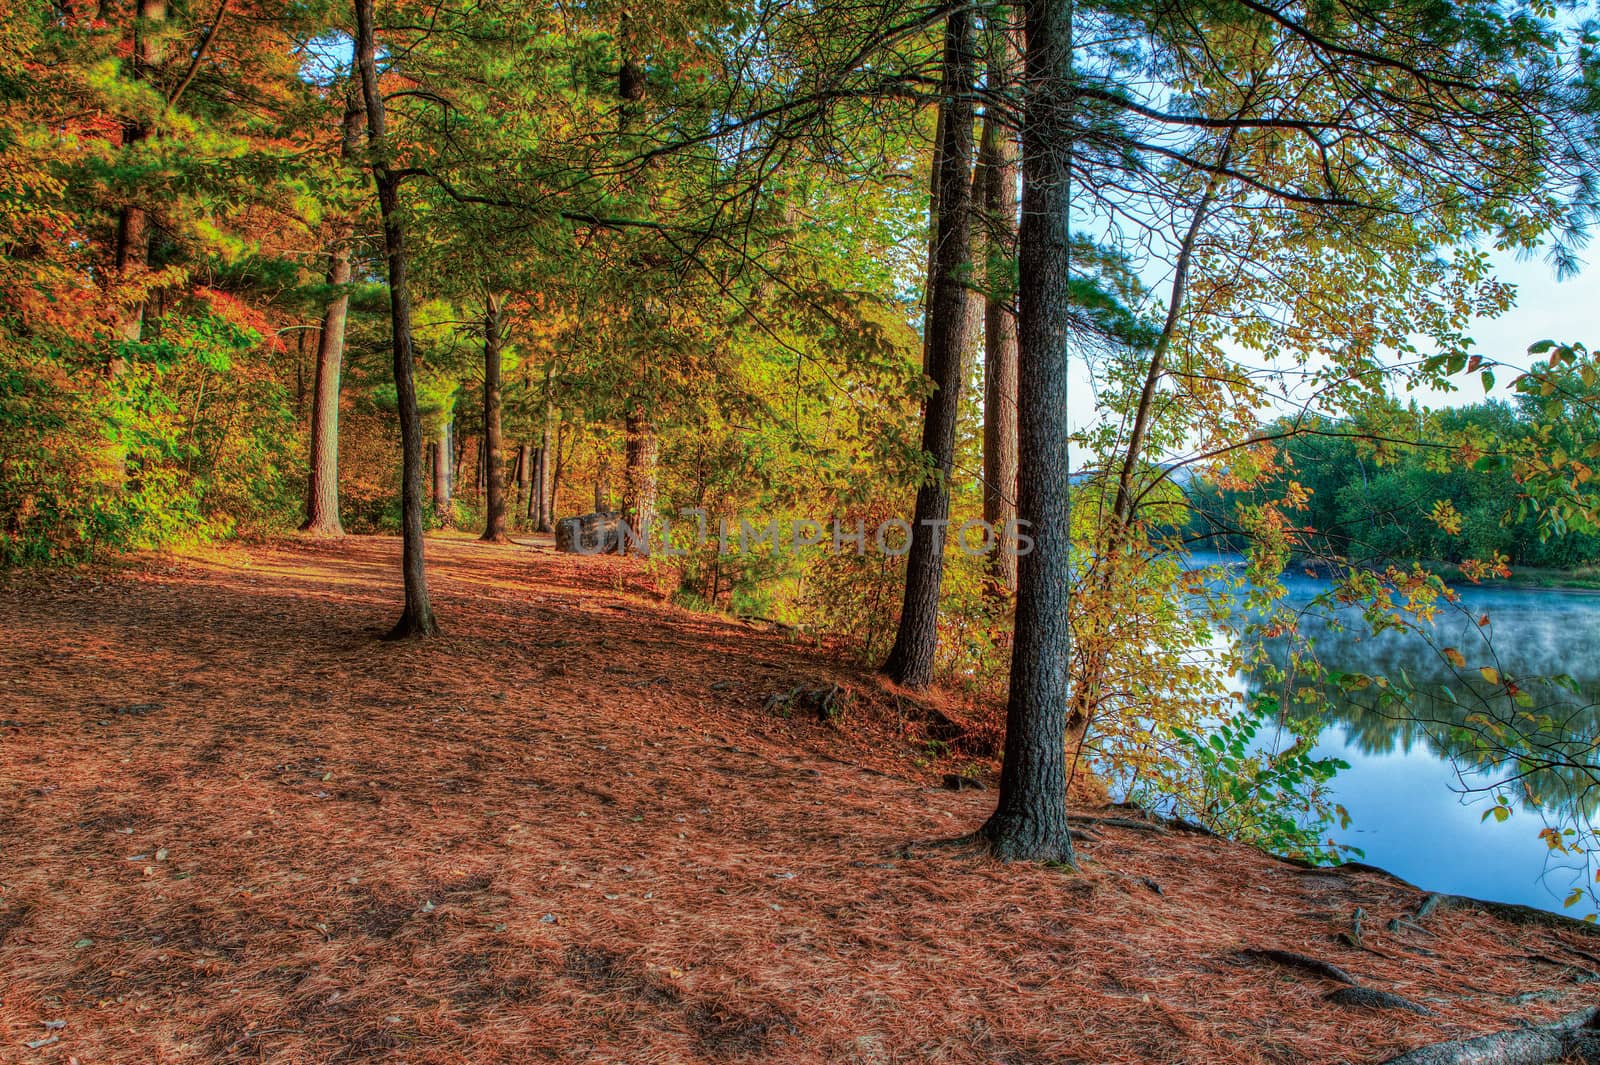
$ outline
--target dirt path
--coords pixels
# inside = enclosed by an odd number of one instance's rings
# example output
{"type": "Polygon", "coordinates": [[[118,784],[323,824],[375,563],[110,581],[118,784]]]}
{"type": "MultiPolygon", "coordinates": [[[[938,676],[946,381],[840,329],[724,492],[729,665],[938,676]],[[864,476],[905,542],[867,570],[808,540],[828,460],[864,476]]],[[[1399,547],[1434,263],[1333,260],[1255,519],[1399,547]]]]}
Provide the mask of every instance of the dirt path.
{"type": "Polygon", "coordinates": [[[397,541],[364,538],[233,551],[94,579],[16,575],[0,587],[0,1062],[862,1062],[1364,1062],[1425,1042],[1557,1015],[1600,997],[1571,980],[1594,943],[1573,932],[1514,928],[1465,909],[1430,916],[1429,935],[1380,931],[1419,902],[1416,892],[1371,873],[1310,873],[1204,837],[1100,828],[1081,877],[954,856],[900,857],[903,843],[949,836],[979,824],[993,796],[941,791],[893,770],[908,753],[762,710],[767,694],[824,678],[861,679],[770,634],[652,603],[627,563],[449,540],[429,546],[442,638],[423,645],[378,642],[396,604],[397,541]],[[1435,1016],[1337,1005],[1323,997],[1338,985],[1239,953],[1250,947],[1305,952],[1435,1011],[1435,1016]],[[1355,906],[1365,909],[1369,951],[1336,943],[1355,906]]]}

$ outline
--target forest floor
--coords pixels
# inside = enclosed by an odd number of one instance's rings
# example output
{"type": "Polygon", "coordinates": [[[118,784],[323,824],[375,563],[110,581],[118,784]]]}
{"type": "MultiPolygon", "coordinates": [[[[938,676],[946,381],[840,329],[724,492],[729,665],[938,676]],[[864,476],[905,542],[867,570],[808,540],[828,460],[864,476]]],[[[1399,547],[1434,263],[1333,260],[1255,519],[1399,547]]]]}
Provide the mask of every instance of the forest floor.
{"type": "Polygon", "coordinates": [[[398,541],[357,538],[221,550],[84,574],[11,574],[0,588],[0,1062],[985,1062],[1375,1062],[1417,1045],[1549,1019],[1599,1001],[1600,943],[1578,927],[1515,926],[1472,906],[1441,907],[1402,932],[1385,925],[1419,909],[1420,892],[1371,870],[1306,870],[1232,843],[1150,825],[1091,822],[1127,811],[1081,809],[1080,875],[908,844],[947,838],[981,824],[994,793],[940,789],[940,766],[918,767],[918,723],[865,673],[783,635],[664,604],[638,562],[443,539],[430,543],[430,574],[444,635],[428,642],[380,642],[398,604],[398,541]],[[1343,1004],[1327,996],[1349,986],[1262,952],[1308,955],[1431,1012],[1343,1004]],[[840,683],[861,696],[837,721],[768,709],[770,695],[840,683]],[[1361,945],[1341,940],[1359,906],[1366,915],[1361,945]]]}

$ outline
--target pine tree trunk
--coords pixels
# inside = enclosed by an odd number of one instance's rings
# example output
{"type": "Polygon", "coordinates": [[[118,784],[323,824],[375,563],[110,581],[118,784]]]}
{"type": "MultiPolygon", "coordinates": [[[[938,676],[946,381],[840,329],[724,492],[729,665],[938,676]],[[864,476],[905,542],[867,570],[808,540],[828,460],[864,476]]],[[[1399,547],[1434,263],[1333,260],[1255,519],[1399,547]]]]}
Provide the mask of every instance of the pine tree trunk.
{"type": "Polygon", "coordinates": [[[558,422],[552,445],[552,455],[545,460],[550,471],[548,496],[546,501],[547,509],[553,530],[555,517],[558,512],[558,499],[566,458],[562,446],[563,426],[558,422]]]}
{"type": "MultiPolygon", "coordinates": [[[[343,342],[349,301],[348,286],[352,276],[350,242],[354,224],[342,219],[335,226],[327,278],[334,291],[332,300],[327,304],[319,333],[311,423],[310,467],[307,500],[307,517],[300,530],[318,536],[339,536],[343,534],[339,510],[338,473],[338,431],[343,342]]],[[[352,91],[347,97],[342,126],[341,157],[348,163],[358,151],[362,112],[359,100],[352,91]]]]}
{"type": "Polygon", "coordinates": [[[979,832],[1000,859],[1074,863],[1066,812],[1065,733],[1070,651],[1070,479],[1067,414],[1068,330],[1071,308],[1069,273],[1069,189],[1071,146],[1071,0],[1029,0],[1026,6],[1025,100],[1022,141],[1023,207],[1020,235],[1018,433],[1020,454],[1018,510],[1034,545],[1020,560],[1003,763],[997,809],[979,832]]]}
{"type": "Polygon", "coordinates": [[[453,454],[451,420],[447,417],[441,422],[436,440],[432,447],[433,466],[432,471],[432,501],[436,519],[443,525],[450,526],[453,513],[452,502],[452,462],[453,454]]]}
{"type": "Polygon", "coordinates": [[[541,432],[540,461],[538,469],[539,485],[539,511],[537,529],[541,532],[548,533],[553,531],[554,515],[554,490],[553,479],[555,466],[550,459],[552,436],[550,428],[551,415],[547,407],[545,424],[541,432]]]}
{"type": "MultiPolygon", "coordinates": [[[[998,590],[1008,593],[1015,589],[1017,573],[1016,538],[1004,533],[1016,521],[1017,437],[1017,327],[1012,308],[1012,266],[1016,252],[1017,178],[1017,152],[1014,134],[990,115],[983,122],[979,167],[984,176],[983,197],[987,239],[985,256],[983,490],[984,520],[995,529],[997,538],[990,560],[990,570],[998,590]]],[[[1010,39],[996,43],[1005,52],[1001,61],[990,64],[989,81],[992,86],[1009,86],[1015,82],[1010,39]]]]}
{"type": "Polygon", "coordinates": [[[304,367],[305,341],[308,330],[304,328],[297,330],[296,345],[296,418],[304,416],[307,396],[305,381],[304,367]]]}
{"type": "Polygon", "coordinates": [[[925,404],[922,448],[933,464],[917,493],[902,609],[896,641],[881,671],[897,683],[915,689],[931,684],[937,643],[937,621],[949,503],[949,484],[962,388],[961,373],[972,324],[967,293],[971,269],[971,187],[974,57],[971,13],[963,8],[948,16],[943,70],[942,141],[938,148],[937,250],[929,283],[933,292],[928,319],[927,364],[936,389],[925,404]]]}
{"type": "Polygon", "coordinates": [[[485,448],[484,438],[480,436],[475,441],[475,472],[474,487],[475,499],[480,505],[484,502],[486,491],[485,448]]]}
{"type": "Polygon", "coordinates": [[[378,83],[373,26],[373,0],[354,0],[357,29],[355,54],[361,74],[369,143],[373,153],[372,167],[383,225],[390,292],[393,365],[402,448],[402,514],[404,609],[388,638],[429,635],[439,631],[429,596],[424,556],[422,444],[422,430],[414,378],[410,299],[404,225],[399,211],[398,181],[388,166],[384,106],[378,83]]]}
{"type": "Polygon", "coordinates": [[[515,473],[517,484],[516,511],[525,517],[532,503],[532,490],[531,463],[536,460],[534,450],[524,441],[518,445],[515,473]]]}
{"type": "Polygon", "coordinates": [[[541,448],[533,448],[528,455],[533,463],[533,485],[528,496],[528,528],[539,531],[539,512],[544,506],[541,496],[544,491],[544,483],[538,478],[544,468],[544,455],[541,448]]]}
{"type": "Polygon", "coordinates": [[[625,420],[626,454],[624,517],[630,526],[646,544],[646,553],[649,553],[647,538],[653,530],[656,516],[658,444],[655,428],[641,412],[635,410],[628,413],[625,420]]]}
{"type": "Polygon", "coordinates": [[[498,297],[491,295],[486,298],[484,322],[485,333],[484,352],[484,390],[485,452],[484,472],[486,491],[486,526],[480,539],[491,542],[507,542],[505,486],[502,453],[502,382],[501,351],[502,345],[501,304],[498,297]]]}
{"type": "MultiPolygon", "coordinates": [[[[149,218],[145,207],[135,204],[124,204],[119,211],[115,236],[114,263],[118,281],[127,282],[146,272],[149,266],[149,218]]],[[[133,75],[136,80],[149,81],[157,67],[163,62],[165,49],[159,37],[160,28],[167,18],[167,0],[138,0],[133,45],[133,75]]],[[[142,339],[145,303],[140,299],[121,306],[118,311],[115,331],[118,341],[137,342],[142,339]]],[[[126,148],[140,143],[149,137],[150,131],[142,121],[134,120],[123,124],[122,143],[126,148]]],[[[120,376],[127,368],[121,354],[113,353],[108,368],[113,377],[120,376]]]]}
{"type": "Polygon", "coordinates": [[[543,515],[546,509],[545,494],[546,490],[544,472],[549,459],[544,447],[537,447],[532,450],[534,464],[532,472],[532,492],[528,508],[528,518],[530,526],[536,531],[545,531],[542,527],[543,515]]]}

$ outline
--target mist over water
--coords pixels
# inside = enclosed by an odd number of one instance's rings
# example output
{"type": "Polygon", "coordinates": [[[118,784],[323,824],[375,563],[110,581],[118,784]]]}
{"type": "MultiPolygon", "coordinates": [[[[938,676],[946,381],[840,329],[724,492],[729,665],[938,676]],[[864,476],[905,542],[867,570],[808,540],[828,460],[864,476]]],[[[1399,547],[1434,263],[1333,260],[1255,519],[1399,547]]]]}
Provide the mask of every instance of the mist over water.
{"type": "MultiPolygon", "coordinates": [[[[1335,674],[1381,676],[1408,695],[1404,703],[1384,697],[1377,683],[1360,688],[1295,678],[1271,685],[1258,669],[1236,679],[1243,693],[1275,695],[1288,713],[1323,723],[1315,753],[1350,763],[1331,783],[1332,797],[1350,813],[1351,824],[1331,834],[1336,841],[1362,848],[1364,859],[1426,889],[1528,905],[1576,916],[1589,912],[1587,901],[1564,909],[1565,896],[1594,878],[1583,858],[1554,852],[1539,835],[1541,828],[1579,825],[1600,811],[1600,654],[1600,594],[1487,587],[1458,588],[1460,603],[1440,605],[1438,618],[1414,631],[1372,632],[1356,607],[1309,606],[1296,640],[1311,640],[1321,666],[1335,674]],[[1505,790],[1514,812],[1503,821],[1484,814],[1495,804],[1489,787],[1516,778],[1505,790]],[[1514,682],[1524,694],[1515,700],[1483,677],[1483,666],[1514,682]],[[1499,756],[1483,760],[1483,739],[1492,739],[1499,756]],[[1465,665],[1456,666],[1445,648],[1458,651],[1465,665]]],[[[1305,609],[1330,588],[1327,581],[1294,573],[1285,577],[1288,605],[1305,609]]],[[[1290,637],[1261,641],[1268,661],[1282,670],[1290,665],[1290,637]]]]}

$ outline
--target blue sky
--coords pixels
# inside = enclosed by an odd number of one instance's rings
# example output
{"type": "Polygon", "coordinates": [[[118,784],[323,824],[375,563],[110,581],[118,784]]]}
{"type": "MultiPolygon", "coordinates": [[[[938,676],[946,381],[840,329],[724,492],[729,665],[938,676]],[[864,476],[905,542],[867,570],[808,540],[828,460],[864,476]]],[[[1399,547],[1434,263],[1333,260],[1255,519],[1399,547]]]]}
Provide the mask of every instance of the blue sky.
{"type": "Polygon", "coordinates": [[[1592,349],[1600,345],[1600,263],[1595,262],[1597,249],[1589,249],[1583,272],[1558,283],[1551,267],[1541,259],[1519,261],[1507,254],[1496,258],[1496,272],[1501,279],[1517,285],[1517,306],[1497,319],[1479,320],[1472,334],[1483,355],[1521,364],[1527,362],[1526,347],[1541,339],[1583,343],[1592,349]]]}
{"type": "MultiPolygon", "coordinates": [[[[1516,286],[1516,305],[1498,318],[1479,318],[1468,333],[1476,341],[1476,351],[1489,359],[1523,367],[1531,360],[1526,348],[1541,339],[1582,343],[1592,349],[1600,346],[1600,244],[1582,254],[1583,269],[1577,274],[1559,282],[1552,267],[1541,256],[1522,260],[1509,253],[1496,253],[1492,257],[1497,278],[1516,286]]],[[[1090,369],[1081,359],[1074,359],[1069,398],[1071,424],[1075,427],[1087,424],[1096,417],[1090,369]]],[[[1474,378],[1453,393],[1406,393],[1402,398],[1414,397],[1427,406],[1445,406],[1477,402],[1485,396],[1474,378]]],[[[1505,397],[1512,374],[1500,373],[1497,394],[1505,397]]],[[[1159,276],[1148,280],[1155,292],[1164,291],[1167,280],[1159,276]]]]}

